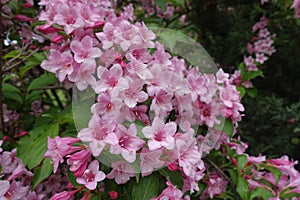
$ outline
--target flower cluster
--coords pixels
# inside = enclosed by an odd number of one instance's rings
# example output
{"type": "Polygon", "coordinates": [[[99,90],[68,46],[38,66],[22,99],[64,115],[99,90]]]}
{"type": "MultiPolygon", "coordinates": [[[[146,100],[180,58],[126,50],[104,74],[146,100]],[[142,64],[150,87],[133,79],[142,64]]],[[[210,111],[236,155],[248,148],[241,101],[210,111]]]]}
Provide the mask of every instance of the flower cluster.
{"type": "MultiPolygon", "coordinates": [[[[252,42],[247,44],[247,49],[249,54],[248,56],[244,55],[244,58],[243,63],[244,63],[246,67],[245,68],[246,71],[257,71],[259,70],[259,66],[265,63],[269,58],[272,54],[276,52],[276,50],[273,45],[274,41],[274,39],[276,36],[275,34],[271,34],[267,27],[268,23],[268,19],[264,16],[260,18],[259,22],[255,23],[252,27],[252,32],[257,34],[252,38],[252,42]]],[[[236,70],[234,74],[231,77],[232,83],[238,86],[242,84],[245,88],[249,88],[253,87],[251,82],[249,81],[251,80],[246,80],[242,81],[241,72],[241,70],[236,70]]]]}
{"type": "Polygon", "coordinates": [[[1,169],[0,178],[1,176],[0,185],[0,199],[20,199],[37,200],[41,200],[45,198],[53,195],[63,190],[67,189],[67,184],[68,182],[67,177],[61,176],[62,173],[66,173],[61,170],[56,174],[51,175],[48,179],[41,183],[32,191],[30,188],[32,182],[33,174],[25,168],[21,160],[17,157],[16,152],[16,148],[11,151],[3,151],[1,146],[4,141],[0,140],[0,163],[1,169]]]}
{"type": "MultiPolygon", "coordinates": [[[[48,138],[48,149],[44,156],[51,159],[54,164],[54,172],[58,171],[58,166],[66,160],[70,170],[74,175],[77,183],[84,186],[59,193],[54,195],[51,199],[70,199],[77,191],[86,191],[84,197],[89,195],[91,191],[96,189],[104,179],[114,179],[117,184],[125,184],[139,172],[143,177],[152,175],[154,170],[167,166],[169,171],[178,171],[183,177],[183,188],[179,189],[168,179],[167,187],[156,199],[190,199],[185,193],[193,193],[200,190],[198,182],[202,180],[206,187],[202,194],[201,198],[205,199],[220,195],[226,190],[228,181],[217,171],[209,171],[209,165],[203,161],[202,157],[208,154],[210,149],[219,150],[230,159],[229,150],[235,151],[237,155],[245,155],[246,144],[217,128],[227,121],[234,127],[236,132],[237,122],[241,120],[244,109],[240,101],[240,96],[231,77],[221,69],[215,74],[204,74],[192,66],[186,66],[185,61],[168,53],[163,45],[156,41],[156,35],[142,22],[133,23],[134,16],[132,6],[125,7],[123,12],[115,15],[111,1],[98,0],[88,2],[63,0],[40,1],[46,10],[40,15],[40,19],[47,22],[38,29],[51,36],[52,41],[48,55],[48,60],[43,61],[41,65],[44,69],[55,74],[61,82],[65,81],[72,83],[81,91],[91,87],[96,95],[96,100],[90,109],[92,115],[87,126],[79,131],[77,138],[65,137],[48,138]],[[100,167],[98,160],[112,160],[105,163],[111,168],[108,173],[100,167]],[[197,129],[203,128],[203,132],[197,129]]],[[[249,46],[248,52],[256,56],[245,57],[245,63],[249,71],[257,70],[256,64],[265,62],[266,55],[271,55],[274,51],[270,34],[266,28],[267,20],[263,18],[253,28],[253,32],[257,32],[257,36],[249,46]]],[[[111,192],[112,199],[116,197],[115,193],[111,192]]],[[[253,172],[254,178],[259,176],[253,172]]],[[[267,175],[267,171],[260,176],[267,175]]],[[[295,180],[290,179],[289,184],[295,180]]],[[[234,164],[236,158],[232,158],[234,164]]]]}

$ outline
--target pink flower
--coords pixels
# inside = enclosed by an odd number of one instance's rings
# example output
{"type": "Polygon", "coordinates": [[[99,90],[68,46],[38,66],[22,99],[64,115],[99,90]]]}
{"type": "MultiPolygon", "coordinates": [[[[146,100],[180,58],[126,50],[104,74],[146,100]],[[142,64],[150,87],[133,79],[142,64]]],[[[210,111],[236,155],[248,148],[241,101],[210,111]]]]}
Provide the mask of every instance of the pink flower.
{"type": "Polygon", "coordinates": [[[105,179],[105,174],[101,171],[99,171],[99,161],[95,160],[91,162],[88,167],[84,172],[81,177],[79,177],[75,180],[79,183],[85,185],[85,187],[89,189],[89,190],[93,190],[96,189],[97,185],[97,182],[99,182],[105,179]]]}
{"type": "Polygon", "coordinates": [[[94,88],[95,92],[98,94],[107,90],[112,90],[115,92],[124,91],[122,90],[128,89],[129,85],[127,80],[126,79],[122,77],[123,73],[122,67],[118,64],[114,64],[109,70],[103,67],[98,67],[97,73],[99,80],[94,88]]]}
{"type": "Polygon", "coordinates": [[[70,52],[68,51],[63,52],[63,53],[55,49],[51,48],[50,52],[47,57],[48,57],[48,60],[44,60],[41,64],[41,67],[46,70],[53,73],[57,73],[56,74],[60,82],[64,81],[65,77],[73,72],[73,58],[70,52]]]}
{"type": "Polygon", "coordinates": [[[294,17],[296,18],[300,18],[300,0],[294,0],[293,4],[292,4],[291,8],[294,8],[295,9],[295,13],[294,17]]]}
{"type": "Polygon", "coordinates": [[[202,155],[198,148],[196,141],[196,140],[193,136],[194,132],[190,133],[192,134],[185,133],[175,138],[175,141],[176,149],[174,152],[175,156],[178,161],[179,166],[182,167],[183,171],[187,176],[191,176],[194,172],[194,167],[201,167],[202,162],[201,157],[202,155]]]}
{"type": "Polygon", "coordinates": [[[144,83],[145,82],[140,79],[133,79],[129,77],[126,78],[126,79],[130,87],[122,92],[121,96],[124,101],[124,103],[130,108],[134,108],[138,102],[139,103],[146,101],[148,98],[148,94],[143,91],[142,91],[144,83]]]}
{"type": "Polygon", "coordinates": [[[74,60],[79,63],[81,63],[87,59],[91,59],[99,57],[101,54],[101,52],[99,48],[93,47],[93,39],[91,36],[87,35],[83,37],[81,41],[77,40],[72,40],[71,45],[70,43],[70,48],[74,54],[74,60]]]}
{"type": "Polygon", "coordinates": [[[49,199],[52,200],[70,200],[77,191],[76,189],[75,191],[71,191],[67,192],[69,191],[64,191],[56,194],[49,199]]]}
{"type": "Polygon", "coordinates": [[[88,87],[88,85],[94,86],[96,84],[96,80],[93,74],[95,71],[96,67],[96,63],[94,59],[88,59],[90,60],[85,60],[84,62],[80,64],[75,62],[73,65],[74,70],[72,74],[69,76],[69,80],[73,82],[74,82],[78,89],[82,91],[88,87]]]}
{"type": "Polygon", "coordinates": [[[115,180],[117,184],[123,184],[127,182],[130,178],[135,176],[135,174],[131,166],[131,165],[126,162],[122,161],[115,161],[117,162],[113,162],[111,166],[112,166],[113,169],[106,177],[110,179],[115,179],[115,180]]]}
{"type": "Polygon", "coordinates": [[[181,191],[174,186],[170,181],[166,181],[168,182],[166,183],[168,187],[165,189],[163,191],[158,197],[150,199],[153,200],[170,200],[168,199],[172,200],[175,199],[173,200],[178,200],[182,199],[183,195],[182,191],[181,191]]]}
{"type": "Polygon", "coordinates": [[[29,177],[33,176],[33,173],[27,170],[26,169],[22,163],[21,160],[18,160],[18,165],[14,170],[10,176],[9,176],[7,180],[10,181],[15,179],[21,176],[21,175],[25,175],[29,177]]]}
{"type": "Polygon", "coordinates": [[[160,117],[155,117],[152,123],[152,126],[148,126],[143,128],[142,131],[145,137],[149,139],[148,141],[148,145],[150,150],[151,151],[164,147],[169,150],[173,149],[175,145],[174,135],[176,132],[177,126],[175,122],[170,122],[165,124],[164,121],[159,118],[160,117]]]}
{"type": "Polygon", "coordinates": [[[145,141],[141,139],[137,136],[137,131],[136,127],[134,123],[132,123],[128,129],[128,131],[124,126],[120,125],[119,125],[116,130],[116,134],[118,139],[118,143],[110,147],[110,153],[115,154],[121,154],[125,160],[131,163],[135,161],[136,159],[136,151],[137,151],[143,147],[145,143],[145,141]]]}
{"type": "MultiPolygon", "coordinates": [[[[25,197],[29,190],[29,186],[23,186],[22,182],[16,182],[14,179],[10,186],[6,193],[5,193],[4,197],[7,197],[4,199],[20,199],[25,198],[25,197]]],[[[7,187],[7,185],[4,186],[7,187]]],[[[5,187],[4,189],[6,189],[5,187]]]]}
{"type": "Polygon", "coordinates": [[[9,181],[4,180],[0,180],[0,199],[4,198],[5,193],[7,192],[10,187],[10,185],[9,181]]]}
{"type": "Polygon", "coordinates": [[[67,164],[72,166],[70,166],[70,171],[74,172],[74,175],[77,177],[82,176],[86,168],[88,161],[90,158],[91,153],[90,150],[84,150],[77,152],[68,157],[67,164]]]}
{"type": "Polygon", "coordinates": [[[142,176],[146,176],[150,175],[153,171],[153,170],[161,167],[165,164],[164,163],[160,158],[162,154],[162,151],[160,150],[151,151],[147,148],[143,148],[143,149],[140,155],[140,164],[142,176]]]}
{"type": "Polygon", "coordinates": [[[88,142],[91,151],[94,156],[99,156],[102,152],[106,144],[112,145],[116,145],[118,143],[118,139],[116,134],[114,132],[116,126],[115,121],[111,118],[104,119],[100,118],[98,114],[93,114],[92,118],[90,120],[88,127],[83,129],[79,132],[77,137],[82,141],[84,142],[88,142]]]}
{"type": "Polygon", "coordinates": [[[203,192],[201,195],[201,199],[206,199],[205,196],[208,195],[212,200],[215,195],[221,195],[226,189],[226,185],[227,187],[228,182],[223,178],[216,172],[212,172],[209,174],[209,178],[208,180],[204,180],[204,182],[207,186],[207,187],[203,192]]]}
{"type": "Polygon", "coordinates": [[[59,163],[63,163],[64,161],[63,157],[67,156],[67,155],[71,154],[79,149],[80,149],[80,147],[72,146],[71,145],[75,143],[80,141],[79,139],[75,138],[67,137],[61,138],[58,136],[57,136],[52,139],[49,136],[48,139],[48,148],[44,155],[46,157],[50,158],[54,163],[54,173],[56,173],[59,163]]]}
{"type": "Polygon", "coordinates": [[[63,3],[61,4],[57,14],[53,17],[53,23],[55,23],[59,25],[64,27],[64,31],[68,34],[72,33],[75,29],[80,28],[84,26],[84,22],[79,16],[78,7],[72,3],[67,4],[63,3]]]}

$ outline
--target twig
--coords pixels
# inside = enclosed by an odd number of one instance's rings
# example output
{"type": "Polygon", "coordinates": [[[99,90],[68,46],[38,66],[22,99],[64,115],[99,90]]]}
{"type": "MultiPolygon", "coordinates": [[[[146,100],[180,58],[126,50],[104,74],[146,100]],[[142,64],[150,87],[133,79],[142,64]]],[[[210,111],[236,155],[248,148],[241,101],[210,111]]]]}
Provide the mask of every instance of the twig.
{"type": "Polygon", "coordinates": [[[17,62],[9,67],[5,69],[4,68],[5,72],[6,72],[10,70],[16,66],[20,64],[26,60],[35,53],[39,51],[41,49],[39,48],[36,49],[30,53],[30,54],[26,56],[21,60],[17,62]]]}

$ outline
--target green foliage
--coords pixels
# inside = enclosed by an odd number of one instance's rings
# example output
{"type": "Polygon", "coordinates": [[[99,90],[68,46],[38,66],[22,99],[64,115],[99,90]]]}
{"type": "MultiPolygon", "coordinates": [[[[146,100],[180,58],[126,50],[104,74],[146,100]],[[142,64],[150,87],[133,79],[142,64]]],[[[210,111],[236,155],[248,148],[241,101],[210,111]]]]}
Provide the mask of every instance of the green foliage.
{"type": "Polygon", "coordinates": [[[34,172],[34,176],[32,182],[32,189],[34,190],[39,183],[40,183],[44,180],[49,176],[50,176],[53,171],[53,165],[50,161],[50,159],[46,158],[40,167],[36,168],[34,172]]]}
{"type": "Polygon", "coordinates": [[[159,170],[159,173],[172,183],[173,185],[180,189],[184,188],[183,187],[183,177],[180,171],[170,171],[165,168],[159,170]]]}
{"type": "Polygon", "coordinates": [[[159,177],[157,173],[155,173],[150,176],[144,177],[143,176],[140,180],[136,185],[133,185],[132,194],[132,200],[147,200],[155,197],[158,196],[159,188],[159,177]]]}
{"type": "Polygon", "coordinates": [[[56,78],[55,74],[51,73],[46,73],[44,74],[39,77],[34,79],[30,84],[27,89],[29,91],[37,89],[40,89],[44,87],[52,84],[56,82],[57,82],[57,78],[56,78]]]}
{"type": "Polygon", "coordinates": [[[263,96],[260,94],[256,99],[246,98],[244,99],[244,103],[246,110],[244,120],[239,125],[239,133],[249,145],[248,152],[255,155],[260,154],[258,153],[267,154],[273,156],[279,156],[284,153],[298,160],[300,159],[299,151],[297,151],[298,140],[300,139],[299,131],[300,111],[300,102],[288,104],[287,99],[281,98],[274,96],[263,96]]]}
{"type": "Polygon", "coordinates": [[[48,137],[49,137],[53,138],[59,134],[59,124],[53,122],[48,124],[47,123],[39,126],[35,126],[34,129],[31,130],[28,135],[20,139],[20,140],[17,147],[17,155],[22,161],[24,165],[24,166],[28,166],[29,169],[33,169],[35,167],[39,165],[44,158],[44,153],[46,152],[47,148],[47,141],[48,137]]]}

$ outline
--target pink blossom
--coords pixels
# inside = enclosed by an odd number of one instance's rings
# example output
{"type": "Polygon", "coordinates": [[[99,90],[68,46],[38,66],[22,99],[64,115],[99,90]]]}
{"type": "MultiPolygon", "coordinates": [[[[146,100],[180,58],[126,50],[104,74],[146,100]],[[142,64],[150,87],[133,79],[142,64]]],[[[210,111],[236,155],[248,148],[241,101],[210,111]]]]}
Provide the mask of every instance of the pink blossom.
{"type": "Polygon", "coordinates": [[[70,165],[70,171],[74,172],[74,175],[77,177],[81,177],[84,172],[86,168],[88,161],[90,158],[91,153],[90,150],[83,150],[78,152],[77,152],[69,156],[68,157],[67,164],[70,165]]]}
{"type": "Polygon", "coordinates": [[[114,131],[116,126],[115,121],[111,118],[104,119],[100,118],[98,114],[93,114],[92,118],[90,120],[88,127],[83,129],[79,132],[77,137],[82,141],[84,142],[88,142],[91,151],[94,156],[99,156],[102,152],[106,144],[112,145],[116,145],[118,142],[118,138],[114,131]]]}
{"type": "Polygon", "coordinates": [[[5,197],[8,199],[18,199],[25,198],[25,197],[29,190],[29,186],[23,186],[22,182],[18,182],[14,180],[13,180],[11,184],[10,185],[9,189],[7,191],[4,196],[5,197]]]}
{"type": "Polygon", "coordinates": [[[75,84],[79,90],[83,90],[87,88],[89,84],[90,85],[93,86],[96,84],[96,80],[93,74],[95,72],[96,64],[95,60],[91,59],[87,60],[84,61],[84,62],[80,64],[78,63],[74,63],[73,66],[74,70],[72,74],[69,76],[69,80],[73,82],[75,82],[75,84]]]}
{"type": "Polygon", "coordinates": [[[150,151],[151,151],[164,147],[169,150],[173,149],[175,145],[174,135],[176,132],[177,126],[175,122],[170,122],[165,124],[163,120],[158,117],[155,117],[152,123],[152,126],[147,126],[142,129],[142,132],[147,139],[148,137],[148,144],[150,151]]]}
{"type": "Polygon", "coordinates": [[[117,162],[113,162],[111,165],[113,169],[106,177],[110,179],[115,179],[116,183],[119,184],[123,184],[129,181],[130,177],[134,177],[135,175],[135,174],[131,166],[131,165],[126,162],[122,161],[115,161],[117,162]]]}
{"type": "Polygon", "coordinates": [[[108,48],[112,47],[113,43],[114,31],[116,31],[116,27],[113,24],[109,22],[105,23],[105,24],[103,28],[103,32],[96,33],[97,38],[102,42],[102,48],[105,49],[110,49],[108,48]]]}
{"type": "Polygon", "coordinates": [[[10,187],[10,185],[9,181],[4,180],[0,180],[0,199],[2,199],[10,187]]]}
{"type": "Polygon", "coordinates": [[[116,130],[116,135],[118,139],[118,143],[110,147],[110,153],[115,154],[121,154],[125,160],[131,163],[135,161],[136,159],[136,151],[137,151],[143,147],[145,143],[145,141],[141,139],[137,136],[137,129],[134,123],[132,123],[128,129],[128,131],[124,126],[120,125],[119,125],[116,130]]]}
{"type": "Polygon", "coordinates": [[[294,17],[296,18],[300,18],[300,0],[294,0],[292,6],[290,7],[295,9],[295,13],[294,17]]]}
{"type": "Polygon", "coordinates": [[[63,52],[59,52],[58,50],[52,48],[50,51],[50,52],[47,57],[48,57],[48,60],[44,60],[41,64],[41,67],[46,70],[53,73],[57,73],[56,74],[60,82],[64,81],[65,77],[73,72],[73,59],[71,53],[68,51],[63,52]]]}
{"type": "Polygon", "coordinates": [[[226,190],[226,186],[228,183],[225,179],[221,177],[218,173],[214,171],[209,174],[209,179],[207,180],[203,180],[207,187],[203,192],[201,195],[202,200],[203,199],[207,199],[205,197],[207,194],[212,200],[215,195],[220,195],[226,190]]]}
{"type": "Polygon", "coordinates": [[[77,142],[79,142],[80,141],[76,138],[67,137],[61,138],[59,136],[55,136],[52,140],[49,136],[48,139],[48,148],[44,155],[46,157],[50,158],[54,163],[54,173],[56,173],[59,163],[59,162],[62,163],[64,162],[63,156],[64,157],[78,150],[81,147],[71,146],[71,145],[77,142]]]}
{"type": "Polygon", "coordinates": [[[67,192],[69,191],[64,191],[56,194],[49,199],[52,200],[70,200],[77,191],[75,190],[76,191],[71,191],[67,192]]]}
{"type": "Polygon", "coordinates": [[[16,156],[16,149],[14,149],[10,152],[6,151],[2,152],[2,153],[0,157],[0,164],[2,168],[1,170],[1,174],[11,174],[16,168],[18,166],[19,160],[16,156]]]}
{"type": "Polygon", "coordinates": [[[97,73],[99,80],[94,88],[95,92],[99,94],[99,93],[104,92],[109,89],[110,90],[114,89],[114,92],[117,92],[122,91],[126,89],[128,89],[129,85],[128,81],[123,77],[122,78],[123,72],[122,67],[118,64],[114,64],[109,70],[103,67],[98,67],[97,73]]]}
{"type": "Polygon", "coordinates": [[[70,48],[74,54],[74,60],[79,63],[81,63],[87,59],[91,59],[99,57],[101,54],[101,52],[99,48],[93,47],[93,39],[91,36],[87,35],[83,37],[81,41],[77,40],[72,40],[71,45],[70,43],[70,48]]]}
{"type": "Polygon", "coordinates": [[[43,200],[45,198],[45,194],[38,194],[34,191],[29,191],[26,198],[28,199],[26,200],[43,200]]]}
{"type": "Polygon", "coordinates": [[[167,188],[163,190],[163,191],[158,197],[150,199],[153,200],[164,200],[171,199],[178,200],[182,199],[183,195],[182,191],[181,191],[174,186],[170,181],[167,181],[166,184],[167,184],[167,188]]]}
{"type": "Polygon", "coordinates": [[[26,169],[21,161],[22,160],[18,160],[18,165],[14,170],[10,176],[9,176],[7,180],[10,181],[15,179],[21,176],[21,175],[25,175],[29,177],[32,177],[33,175],[33,173],[27,170],[26,169]]]}
{"type": "Polygon", "coordinates": [[[97,160],[93,160],[89,165],[88,167],[84,172],[81,177],[77,177],[76,181],[81,184],[86,185],[84,186],[90,190],[92,190],[96,189],[97,185],[97,182],[99,182],[105,179],[105,174],[101,171],[99,171],[99,161],[97,160]]]}
{"type": "Polygon", "coordinates": [[[120,97],[122,98],[124,102],[129,108],[134,108],[138,102],[139,103],[146,101],[148,98],[148,94],[143,91],[142,91],[144,83],[145,82],[140,79],[133,79],[129,77],[126,78],[126,79],[129,85],[129,88],[123,91],[120,97]]]}
{"type": "Polygon", "coordinates": [[[55,23],[59,25],[64,27],[64,31],[68,34],[72,33],[75,29],[80,28],[84,26],[84,21],[79,17],[79,13],[80,13],[77,6],[71,3],[67,4],[60,4],[60,7],[57,14],[53,17],[53,23],[55,23]]]}
{"type": "Polygon", "coordinates": [[[165,164],[164,163],[160,158],[162,154],[162,151],[160,150],[151,151],[147,148],[143,148],[143,149],[140,155],[140,160],[141,160],[140,164],[142,176],[146,176],[150,175],[153,171],[153,170],[161,167],[165,164]]]}
{"type": "Polygon", "coordinates": [[[108,115],[109,116],[115,116],[115,118],[120,115],[120,111],[123,104],[122,100],[119,98],[114,97],[116,96],[111,96],[117,94],[113,93],[115,91],[106,90],[108,91],[99,94],[97,98],[97,103],[93,104],[91,108],[92,113],[96,113],[102,116],[108,115]]]}
{"type": "Polygon", "coordinates": [[[204,168],[200,165],[202,164],[201,157],[202,155],[198,148],[196,141],[196,139],[192,136],[194,136],[194,132],[193,130],[189,133],[185,133],[180,135],[176,135],[175,140],[175,144],[176,148],[174,152],[175,156],[178,161],[179,166],[183,168],[183,171],[187,176],[191,176],[193,173],[194,167],[197,167],[204,168]]]}
{"type": "Polygon", "coordinates": [[[161,89],[156,92],[152,99],[152,102],[150,106],[150,110],[153,111],[154,111],[155,115],[158,116],[162,117],[166,116],[166,113],[171,111],[173,107],[172,104],[171,100],[173,96],[173,94],[167,91],[161,89]]]}

